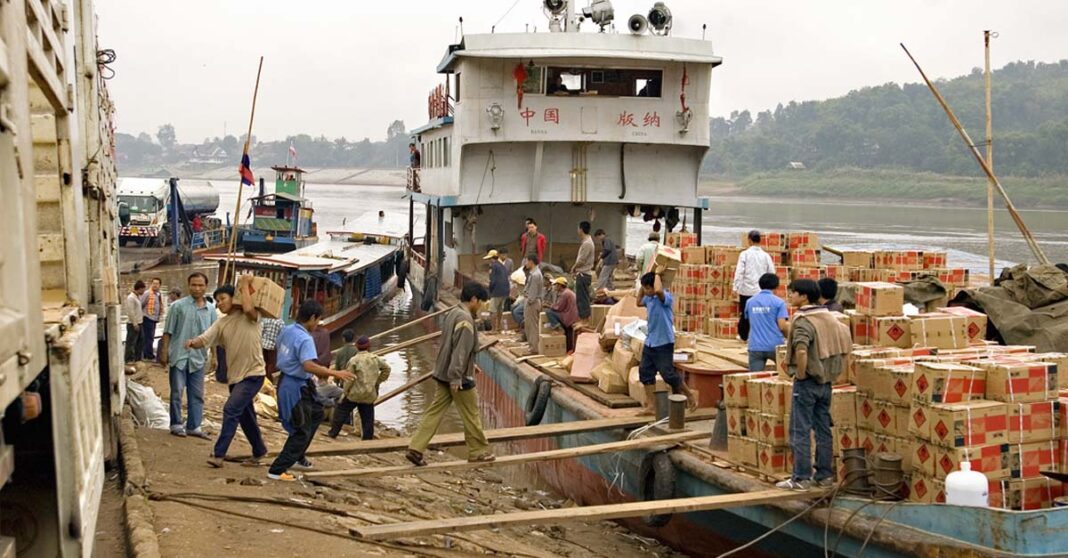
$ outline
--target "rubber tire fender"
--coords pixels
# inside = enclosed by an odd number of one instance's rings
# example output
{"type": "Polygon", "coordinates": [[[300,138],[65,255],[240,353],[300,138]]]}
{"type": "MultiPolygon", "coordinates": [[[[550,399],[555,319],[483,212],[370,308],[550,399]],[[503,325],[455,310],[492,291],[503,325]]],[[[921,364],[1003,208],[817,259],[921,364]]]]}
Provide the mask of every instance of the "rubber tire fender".
{"type": "MultiPolygon", "coordinates": [[[[646,454],[642,460],[639,473],[640,489],[640,497],[645,501],[670,499],[674,498],[676,479],[676,470],[666,450],[646,454]]],[[[651,527],[661,527],[667,524],[674,514],[657,514],[643,517],[644,523],[651,527]]]]}
{"type": "Polygon", "coordinates": [[[532,389],[526,401],[525,410],[525,426],[534,426],[540,424],[544,416],[551,393],[552,384],[551,379],[545,376],[541,376],[536,379],[532,389]]]}

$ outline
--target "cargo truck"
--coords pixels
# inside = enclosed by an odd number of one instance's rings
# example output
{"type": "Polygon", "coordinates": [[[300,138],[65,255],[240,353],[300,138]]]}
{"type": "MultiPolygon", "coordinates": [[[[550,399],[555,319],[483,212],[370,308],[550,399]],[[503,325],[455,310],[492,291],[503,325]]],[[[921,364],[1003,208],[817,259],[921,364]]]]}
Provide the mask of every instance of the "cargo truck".
{"type": "MultiPolygon", "coordinates": [[[[171,240],[168,203],[170,199],[170,183],[169,179],[149,178],[124,178],[119,178],[119,193],[117,210],[120,222],[119,240],[120,246],[125,246],[131,241],[143,246],[164,246],[171,240]]],[[[178,188],[187,221],[191,221],[198,215],[202,217],[213,214],[219,206],[219,194],[209,182],[205,184],[181,184],[178,188]]]]}

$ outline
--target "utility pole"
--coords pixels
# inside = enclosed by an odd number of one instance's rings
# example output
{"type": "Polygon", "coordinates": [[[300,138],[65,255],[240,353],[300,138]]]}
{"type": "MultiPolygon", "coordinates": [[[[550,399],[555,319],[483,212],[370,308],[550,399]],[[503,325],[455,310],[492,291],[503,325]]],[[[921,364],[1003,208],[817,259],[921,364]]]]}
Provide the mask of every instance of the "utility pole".
{"type": "MultiPolygon", "coordinates": [[[[993,169],[992,123],[991,100],[990,38],[997,37],[997,33],[992,33],[989,29],[983,32],[984,37],[985,57],[985,92],[986,126],[985,132],[986,146],[986,161],[991,170],[993,169]]],[[[987,217],[989,264],[989,281],[992,286],[995,278],[994,212],[994,179],[988,176],[987,201],[988,212],[987,217]]]]}

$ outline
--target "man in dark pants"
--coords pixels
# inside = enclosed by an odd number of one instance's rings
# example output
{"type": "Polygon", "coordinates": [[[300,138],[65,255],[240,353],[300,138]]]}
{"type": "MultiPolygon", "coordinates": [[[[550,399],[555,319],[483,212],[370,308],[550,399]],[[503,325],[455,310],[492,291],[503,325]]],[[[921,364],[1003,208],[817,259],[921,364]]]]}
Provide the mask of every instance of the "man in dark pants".
{"type": "Polygon", "coordinates": [[[739,311],[741,315],[738,326],[739,337],[744,341],[748,341],[749,336],[750,324],[745,314],[745,307],[749,299],[760,292],[759,279],[766,274],[775,274],[776,270],[772,259],[761,247],[762,234],[758,231],[754,230],[748,233],[749,247],[739,255],[732,286],[739,298],[739,311]]]}
{"type": "Polygon", "coordinates": [[[283,328],[277,342],[277,365],[281,373],[278,389],[278,408],[283,427],[289,435],[281,451],[270,467],[268,477],[274,480],[293,481],[297,478],[287,471],[294,467],[310,469],[312,464],[305,458],[305,454],[324,415],[323,406],[315,398],[316,387],[311,377],[335,378],[345,381],[355,378],[350,372],[333,370],[319,365],[316,361],[318,354],[310,332],[317,327],[323,312],[322,306],[314,300],[306,300],[299,308],[296,322],[283,328]]]}
{"type": "MultiPolygon", "coordinates": [[[[186,342],[188,349],[197,349],[213,345],[225,350],[225,360],[218,363],[219,368],[225,368],[226,372],[222,378],[228,385],[230,394],[223,408],[223,419],[218,438],[208,464],[215,468],[222,467],[228,450],[239,425],[252,448],[253,461],[257,461],[268,453],[258,424],[253,404],[256,395],[264,384],[266,371],[261,344],[259,312],[251,303],[240,306],[233,303],[235,289],[228,284],[215,289],[214,296],[218,309],[225,314],[202,334],[186,342]]],[[[252,301],[251,275],[240,275],[237,287],[242,290],[242,301],[252,301]]]]}
{"type": "Polygon", "coordinates": [[[141,295],[141,301],[143,313],[143,321],[141,331],[144,348],[143,356],[145,360],[155,361],[156,357],[153,346],[156,327],[161,318],[163,311],[163,305],[162,296],[160,292],[161,281],[158,277],[150,279],[150,288],[141,295]]]}
{"type": "Polygon", "coordinates": [[[345,366],[356,378],[344,384],[344,396],[334,411],[331,427],[328,436],[332,438],[337,438],[342,426],[350,416],[354,409],[358,411],[360,416],[362,440],[372,440],[374,432],[374,409],[380,385],[389,378],[391,367],[379,356],[369,351],[370,347],[370,339],[362,335],[354,347],[359,351],[351,358],[347,360],[345,366]]]}
{"type": "Polygon", "coordinates": [[[595,248],[593,240],[590,234],[592,225],[587,221],[581,221],[578,226],[578,232],[580,243],[575,263],[570,271],[575,279],[575,291],[577,300],[578,316],[580,320],[588,320],[591,315],[591,295],[592,275],[595,259],[595,248]]]}
{"type": "Polygon", "coordinates": [[[673,297],[662,285],[661,274],[663,270],[661,266],[656,266],[654,271],[644,274],[640,279],[640,287],[637,294],[637,305],[647,308],[647,334],[639,367],[639,378],[645,393],[645,402],[643,406],[643,414],[655,414],[655,386],[657,372],[672,389],[673,393],[680,393],[686,396],[691,410],[697,407],[696,397],[684,382],[675,369],[673,363],[674,348],[673,297]]]}
{"type": "Polygon", "coordinates": [[[143,345],[141,341],[143,318],[143,312],[140,299],[146,288],[143,281],[137,279],[132,290],[124,301],[122,307],[123,314],[126,318],[125,363],[131,363],[142,359],[143,345]]]}

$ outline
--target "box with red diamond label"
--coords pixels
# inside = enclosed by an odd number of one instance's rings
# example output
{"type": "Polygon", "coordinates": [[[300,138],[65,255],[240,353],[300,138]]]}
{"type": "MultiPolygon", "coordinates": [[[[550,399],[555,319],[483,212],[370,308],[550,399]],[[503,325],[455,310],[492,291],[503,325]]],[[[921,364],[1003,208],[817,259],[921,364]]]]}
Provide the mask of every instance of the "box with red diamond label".
{"type": "Polygon", "coordinates": [[[880,317],[885,316],[901,316],[904,300],[904,289],[900,286],[883,282],[869,282],[867,283],[858,283],[856,287],[855,300],[855,307],[858,314],[880,317]]]}
{"type": "Polygon", "coordinates": [[[766,413],[778,415],[786,415],[792,395],[792,382],[777,380],[761,381],[761,411],[766,413]]]}
{"type": "Polygon", "coordinates": [[[831,406],[830,410],[833,424],[837,427],[849,427],[857,425],[857,415],[856,410],[857,394],[857,390],[855,386],[836,386],[832,389],[831,406]]]}
{"type": "Polygon", "coordinates": [[[775,374],[772,372],[751,372],[747,373],[742,373],[730,374],[723,376],[723,388],[725,405],[729,407],[750,407],[750,401],[748,396],[747,381],[771,377],[775,374]]]}
{"type": "Polygon", "coordinates": [[[746,434],[745,435],[752,438],[757,439],[757,435],[760,425],[760,417],[761,413],[759,409],[748,408],[743,411],[743,427],[742,427],[746,434]]]}
{"type": "Polygon", "coordinates": [[[914,473],[909,480],[909,501],[916,503],[945,503],[945,483],[928,475],[918,473],[914,473]]]}
{"type": "Polygon", "coordinates": [[[1059,400],[1025,403],[1006,403],[1008,422],[1008,442],[1015,444],[1039,442],[1054,440],[1062,436],[1063,420],[1062,414],[1064,404],[1059,400]]]}
{"type": "Polygon", "coordinates": [[[993,445],[946,448],[935,445],[936,457],[933,462],[935,478],[944,479],[949,473],[960,470],[960,462],[965,461],[970,461],[972,470],[982,473],[990,480],[999,480],[1009,477],[1009,444],[993,444],[993,445]]]}
{"type": "Polygon", "coordinates": [[[1057,442],[1050,441],[1023,444],[1008,444],[1010,474],[1012,478],[1020,479],[1041,476],[1041,471],[1052,471],[1058,469],[1059,455],[1059,448],[1057,442]]]}
{"type": "Polygon", "coordinates": [[[917,362],[914,369],[912,391],[914,400],[921,403],[955,403],[983,399],[986,392],[986,371],[981,368],[954,363],[936,362],[917,362]]]}
{"type": "Polygon", "coordinates": [[[915,250],[898,250],[896,251],[875,251],[873,258],[875,268],[880,269],[909,270],[919,270],[923,268],[923,261],[922,252],[915,250]]]}
{"type": "Polygon", "coordinates": [[[922,405],[916,404],[911,407],[908,428],[910,434],[944,447],[960,447],[1004,443],[1008,441],[1008,424],[1005,404],[988,401],[972,401],[959,403],[922,405]]]}
{"type": "Polygon", "coordinates": [[[923,251],[923,269],[937,269],[946,268],[948,259],[946,252],[938,251],[923,251]]]}
{"type": "Polygon", "coordinates": [[[756,441],[750,438],[738,436],[729,435],[727,440],[728,444],[728,458],[732,463],[754,467],[757,465],[756,441]]]}
{"type": "Polygon", "coordinates": [[[891,436],[907,436],[910,413],[909,407],[895,405],[885,400],[871,399],[864,398],[861,404],[868,406],[867,410],[868,414],[865,421],[862,425],[876,433],[891,436]]]}
{"type": "Polygon", "coordinates": [[[788,455],[791,451],[789,447],[779,446],[775,446],[765,443],[757,442],[757,468],[762,473],[775,476],[790,472],[788,460],[788,455]]]}
{"type": "Polygon", "coordinates": [[[902,362],[906,359],[882,359],[886,364],[876,366],[866,382],[870,387],[869,393],[874,397],[885,400],[900,406],[909,406],[912,402],[912,391],[914,368],[914,363],[910,361],[902,362]]]}
{"type": "Polygon", "coordinates": [[[728,435],[739,436],[745,436],[747,431],[745,420],[745,408],[737,407],[727,407],[725,413],[727,424],[727,429],[728,435]]]}
{"type": "Polygon", "coordinates": [[[966,317],[940,313],[931,313],[911,316],[911,337],[910,346],[916,346],[931,347],[941,349],[962,349],[969,346],[969,338],[967,332],[968,326],[966,317]]]}
{"type": "Polygon", "coordinates": [[[970,342],[985,341],[987,332],[988,319],[986,314],[961,306],[959,307],[947,307],[938,309],[939,313],[961,316],[966,319],[966,334],[970,342]]]}
{"type": "Polygon", "coordinates": [[[832,428],[833,442],[833,451],[834,455],[842,455],[843,450],[851,449],[859,447],[859,436],[857,427],[853,426],[842,426],[837,424],[832,428]]]}
{"type": "Polygon", "coordinates": [[[869,336],[869,344],[879,347],[887,347],[908,348],[914,346],[913,341],[910,318],[901,316],[870,317],[869,336]]]}
{"type": "Polygon", "coordinates": [[[1005,507],[1015,510],[1027,510],[1046,509],[1051,507],[1055,499],[1064,495],[1064,484],[1042,476],[1038,476],[1033,478],[1015,479],[1005,483],[1005,493],[1004,497],[1005,507]]]}
{"type": "Polygon", "coordinates": [[[1058,394],[1057,381],[1057,368],[1055,364],[1040,362],[992,362],[981,360],[971,363],[985,370],[987,375],[986,388],[986,399],[1015,403],[1046,401],[1056,398],[1058,394]]]}
{"type": "MultiPolygon", "coordinates": [[[[889,398],[887,391],[889,384],[884,382],[885,378],[880,377],[876,370],[881,367],[908,366],[913,364],[913,359],[909,357],[895,357],[885,357],[863,358],[856,360],[853,367],[854,373],[854,382],[860,392],[866,393],[873,397],[889,398]]],[[[899,402],[903,404],[909,403],[911,400],[899,402]]]]}
{"type": "Polygon", "coordinates": [[[759,413],[759,419],[758,430],[755,436],[759,442],[766,443],[775,446],[784,446],[788,444],[788,432],[785,416],[765,413],[759,413]]]}

